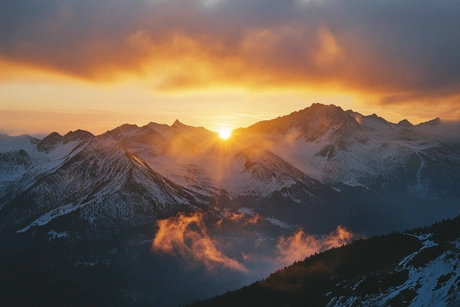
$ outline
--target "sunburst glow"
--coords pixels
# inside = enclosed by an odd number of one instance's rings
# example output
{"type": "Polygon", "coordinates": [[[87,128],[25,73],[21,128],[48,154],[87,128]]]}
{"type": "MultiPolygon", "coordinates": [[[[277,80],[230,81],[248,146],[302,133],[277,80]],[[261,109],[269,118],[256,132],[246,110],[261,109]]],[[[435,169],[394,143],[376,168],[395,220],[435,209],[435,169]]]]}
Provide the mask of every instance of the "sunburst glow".
{"type": "Polygon", "coordinates": [[[220,138],[225,140],[229,138],[231,135],[231,130],[227,128],[221,128],[219,132],[219,134],[220,138]]]}

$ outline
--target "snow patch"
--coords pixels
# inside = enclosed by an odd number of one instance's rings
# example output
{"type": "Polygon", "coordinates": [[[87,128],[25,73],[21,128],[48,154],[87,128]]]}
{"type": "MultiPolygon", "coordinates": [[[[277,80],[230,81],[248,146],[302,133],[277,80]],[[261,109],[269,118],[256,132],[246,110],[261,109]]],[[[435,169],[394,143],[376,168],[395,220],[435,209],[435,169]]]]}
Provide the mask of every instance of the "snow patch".
{"type": "Polygon", "coordinates": [[[30,224],[26,227],[15,232],[18,233],[23,233],[30,229],[31,227],[36,226],[43,226],[47,224],[52,220],[60,216],[62,216],[68,214],[81,208],[88,204],[89,203],[79,204],[80,205],[75,205],[72,203],[54,209],[44,214],[30,224]]]}
{"type": "MultiPolygon", "coordinates": [[[[406,306],[417,307],[426,306],[449,306],[449,300],[455,299],[458,300],[458,293],[459,289],[458,280],[460,280],[460,269],[458,263],[460,240],[451,243],[456,247],[446,250],[443,254],[421,266],[414,266],[410,265],[410,261],[423,250],[438,245],[431,240],[431,234],[418,235],[406,233],[404,234],[415,237],[420,240],[423,244],[421,248],[410,255],[401,260],[393,272],[399,272],[404,270],[408,270],[408,279],[400,285],[396,286],[377,294],[366,295],[364,298],[355,296],[341,296],[332,298],[327,306],[353,306],[357,302],[363,306],[387,306],[389,301],[404,293],[403,291],[410,291],[415,294],[411,302],[406,302],[406,306]]],[[[350,286],[350,290],[355,289],[365,278],[350,286]]]]}

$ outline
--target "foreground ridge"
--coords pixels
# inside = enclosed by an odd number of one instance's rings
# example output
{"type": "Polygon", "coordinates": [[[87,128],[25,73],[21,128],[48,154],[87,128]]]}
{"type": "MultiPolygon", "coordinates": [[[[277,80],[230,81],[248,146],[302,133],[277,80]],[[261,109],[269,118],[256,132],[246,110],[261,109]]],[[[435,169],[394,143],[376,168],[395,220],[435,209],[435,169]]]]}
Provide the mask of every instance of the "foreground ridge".
{"type": "Polygon", "coordinates": [[[198,301],[190,305],[194,307],[203,306],[371,306],[458,306],[460,302],[460,269],[457,262],[460,257],[460,217],[438,223],[430,227],[414,229],[404,233],[397,233],[358,240],[347,245],[314,255],[272,274],[267,278],[251,285],[204,301],[198,301]]]}

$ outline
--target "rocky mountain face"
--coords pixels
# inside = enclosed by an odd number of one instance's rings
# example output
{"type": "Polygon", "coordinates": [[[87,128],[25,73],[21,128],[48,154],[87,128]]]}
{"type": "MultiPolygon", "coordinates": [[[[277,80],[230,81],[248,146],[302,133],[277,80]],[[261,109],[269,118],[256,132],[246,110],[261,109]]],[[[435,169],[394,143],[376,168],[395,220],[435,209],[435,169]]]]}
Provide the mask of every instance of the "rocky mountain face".
{"type": "MultiPolygon", "coordinates": [[[[187,299],[178,297],[176,303],[183,303],[200,296],[188,291],[208,282],[216,292],[235,287],[235,280],[221,283],[205,274],[200,283],[177,285],[173,282],[163,282],[173,270],[177,276],[186,275],[177,263],[152,255],[150,245],[158,230],[157,221],[197,212],[206,216],[206,228],[195,229],[192,238],[203,236],[223,247],[234,246],[228,252],[240,259],[243,266],[249,258],[247,249],[265,248],[264,254],[271,254],[280,236],[287,236],[300,227],[307,233],[326,234],[342,225],[359,234],[368,236],[425,225],[460,213],[460,141],[439,118],[416,126],[405,120],[395,124],[375,115],[366,116],[331,105],[314,104],[310,107],[288,115],[235,130],[231,138],[225,141],[205,128],[188,126],[178,121],[170,125],[151,123],[141,127],[126,124],[98,136],[79,130],[62,135],[53,132],[42,140],[28,136],[15,137],[0,135],[0,244],[11,247],[0,253],[0,259],[5,265],[0,268],[11,284],[18,285],[27,281],[17,276],[12,267],[30,277],[30,298],[39,297],[35,290],[37,274],[27,271],[53,275],[53,282],[65,280],[56,272],[64,272],[78,276],[79,283],[90,284],[88,280],[99,279],[110,305],[115,303],[108,298],[115,294],[118,302],[138,304],[155,302],[161,305],[168,305],[167,288],[181,289],[188,293],[187,299]],[[101,275],[119,274],[119,280],[129,280],[129,285],[117,283],[112,285],[101,275]],[[158,281],[139,273],[142,267],[151,267],[151,275],[158,275],[158,281]],[[220,219],[238,224],[222,233],[220,219]],[[128,266],[140,274],[134,275],[127,271],[128,266]],[[121,295],[119,289],[131,289],[121,295]],[[149,286],[142,286],[149,279],[149,286]]],[[[418,235],[417,244],[421,250],[429,238],[418,235]]],[[[244,279],[255,281],[254,275],[244,279]]]]}
{"type": "MultiPolygon", "coordinates": [[[[141,225],[185,211],[213,206],[219,210],[225,209],[236,210],[240,207],[249,207],[264,215],[284,218],[286,222],[309,228],[314,231],[325,231],[338,223],[355,226],[359,220],[384,220],[385,226],[374,226],[374,234],[415,226],[457,213],[460,194],[460,141],[444,138],[439,128],[443,123],[438,119],[415,126],[406,120],[393,124],[374,114],[366,116],[331,105],[314,104],[309,108],[271,120],[259,122],[249,127],[236,130],[230,140],[221,140],[217,134],[200,127],[191,127],[177,121],[171,126],[153,123],[141,127],[127,124],[98,136],[79,130],[62,136],[55,132],[41,140],[26,136],[14,137],[4,136],[0,137],[0,219],[2,228],[12,227],[18,230],[43,224],[54,218],[73,212],[86,221],[105,220],[104,225],[141,225]],[[328,217],[323,230],[313,226],[319,217],[328,217]],[[437,212],[432,219],[419,221],[415,216],[421,212],[426,216],[432,216],[427,212],[437,212]],[[447,204],[435,209],[435,203],[447,204]],[[220,205],[215,206],[218,198],[220,205]]],[[[364,227],[359,231],[370,232],[369,228],[364,227]]]]}
{"type": "Polygon", "coordinates": [[[79,217],[91,222],[101,224],[101,227],[115,224],[119,227],[130,227],[154,223],[156,219],[171,216],[178,212],[199,209],[195,204],[206,206],[206,198],[179,186],[157,173],[135,155],[123,149],[117,144],[104,136],[96,137],[86,131],[75,131],[62,136],[53,133],[37,143],[27,152],[23,149],[2,153],[2,168],[4,176],[2,182],[3,189],[0,200],[2,207],[0,218],[2,228],[25,226],[17,231],[26,231],[31,227],[47,224],[50,220],[75,212],[79,217]]]}

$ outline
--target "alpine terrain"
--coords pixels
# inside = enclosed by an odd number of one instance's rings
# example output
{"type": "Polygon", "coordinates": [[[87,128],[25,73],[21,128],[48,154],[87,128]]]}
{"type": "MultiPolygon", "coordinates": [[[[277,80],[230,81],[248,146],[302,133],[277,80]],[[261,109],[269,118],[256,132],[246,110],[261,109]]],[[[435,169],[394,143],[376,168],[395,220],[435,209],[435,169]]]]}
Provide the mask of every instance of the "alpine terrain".
{"type": "MultiPolygon", "coordinates": [[[[348,243],[355,239],[425,226],[460,214],[460,140],[450,125],[438,119],[415,125],[405,120],[394,124],[374,114],[367,116],[332,105],[314,104],[304,110],[235,130],[228,140],[219,139],[218,134],[201,127],[188,126],[177,120],[171,125],[152,123],[142,126],[126,124],[99,135],[80,130],[61,135],[55,132],[41,139],[26,135],[18,136],[0,135],[0,294],[12,305],[74,304],[175,306],[211,296],[246,285],[311,254],[348,243]]],[[[262,293],[265,298],[294,305],[310,301],[319,306],[353,306],[363,301],[363,306],[409,304],[432,306],[436,301],[458,302],[457,287],[458,237],[450,237],[439,224],[431,228],[357,241],[349,245],[308,258],[239,293],[262,293]],[[394,245],[392,254],[380,262],[373,253],[383,254],[394,245]],[[434,293],[423,296],[422,292],[434,287],[434,293]],[[311,279],[319,290],[310,289],[311,279]]],[[[456,219],[445,224],[454,225],[456,219]]]]}
{"type": "Polygon", "coordinates": [[[191,306],[351,306],[460,306],[460,269],[458,265],[460,257],[460,217],[450,220],[445,220],[430,227],[418,228],[402,233],[393,233],[368,239],[355,241],[349,245],[329,250],[320,254],[316,254],[272,274],[265,279],[233,292],[224,294],[206,301],[196,302],[191,306]]]}

